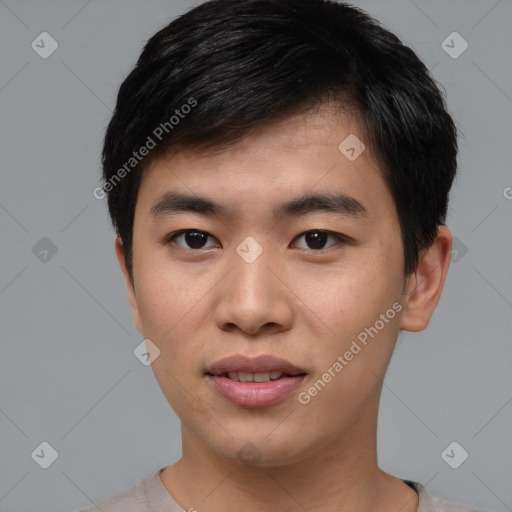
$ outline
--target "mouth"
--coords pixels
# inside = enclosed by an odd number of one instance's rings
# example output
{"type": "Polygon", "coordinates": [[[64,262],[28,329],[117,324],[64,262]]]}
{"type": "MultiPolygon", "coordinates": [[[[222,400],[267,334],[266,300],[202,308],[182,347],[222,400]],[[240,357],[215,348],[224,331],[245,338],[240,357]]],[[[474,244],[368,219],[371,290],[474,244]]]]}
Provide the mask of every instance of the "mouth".
{"type": "Polygon", "coordinates": [[[293,374],[289,374],[284,372],[278,371],[254,372],[256,373],[249,372],[245,372],[233,371],[231,372],[227,372],[217,375],[211,374],[211,376],[228,378],[229,379],[236,382],[255,382],[259,383],[273,381],[281,379],[286,378],[301,376],[306,374],[301,372],[293,374]]]}
{"type": "Polygon", "coordinates": [[[285,360],[271,356],[265,355],[254,357],[249,357],[241,355],[235,355],[218,361],[210,366],[205,373],[205,377],[212,384],[215,391],[232,404],[247,408],[257,408],[270,406],[282,401],[291,394],[299,387],[306,376],[307,372],[285,360]]]}
{"type": "Polygon", "coordinates": [[[258,378],[263,378],[266,380],[275,380],[284,376],[295,376],[307,373],[306,371],[294,365],[290,362],[284,359],[269,355],[261,355],[254,357],[242,355],[232,355],[217,361],[207,368],[206,373],[213,376],[225,376],[234,380],[259,382],[258,378]],[[237,376],[243,377],[236,380],[237,376]]]}

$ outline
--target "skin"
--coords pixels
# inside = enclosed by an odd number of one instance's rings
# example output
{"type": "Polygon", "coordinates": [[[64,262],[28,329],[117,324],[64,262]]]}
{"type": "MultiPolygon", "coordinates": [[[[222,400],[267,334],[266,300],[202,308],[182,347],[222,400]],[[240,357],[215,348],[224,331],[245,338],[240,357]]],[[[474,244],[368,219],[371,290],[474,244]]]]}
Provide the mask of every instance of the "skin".
{"type": "Polygon", "coordinates": [[[213,512],[235,508],[248,511],[277,510],[361,511],[374,509],[405,512],[418,510],[418,494],[400,479],[381,470],[377,465],[376,438],[378,407],[384,377],[400,330],[419,331],[426,327],[439,300],[450,261],[451,233],[442,226],[432,246],[421,254],[416,273],[404,278],[402,240],[394,201],[368,148],[352,163],[337,148],[351,132],[365,140],[355,119],[335,117],[327,105],[313,112],[264,126],[222,152],[204,154],[187,148],[158,157],[145,173],[139,190],[134,221],[133,280],[127,269],[122,242],[118,237],[114,246],[124,277],[136,329],[162,351],[151,366],[162,391],[182,423],[183,458],[161,471],[160,479],[182,508],[213,512]],[[306,391],[350,346],[359,333],[373,324],[396,302],[404,308],[305,406],[298,401],[296,392],[276,405],[257,409],[234,406],[213,390],[204,375],[207,365],[232,354],[271,354],[286,359],[308,373],[299,391],[306,391]],[[350,216],[321,211],[274,220],[272,207],[308,192],[342,192],[358,200],[368,210],[366,216],[350,216]],[[183,212],[152,220],[149,210],[165,190],[204,196],[229,208],[229,215],[222,216],[183,212]],[[208,232],[204,248],[190,249],[183,236],[165,244],[167,236],[184,229],[208,232]],[[311,249],[302,233],[311,230],[325,230],[348,237],[348,241],[330,236],[324,250],[311,249]],[[253,263],[246,263],[235,250],[248,235],[256,239],[264,251],[253,263]],[[259,459],[251,462],[240,456],[240,450],[249,443],[259,459]]]}

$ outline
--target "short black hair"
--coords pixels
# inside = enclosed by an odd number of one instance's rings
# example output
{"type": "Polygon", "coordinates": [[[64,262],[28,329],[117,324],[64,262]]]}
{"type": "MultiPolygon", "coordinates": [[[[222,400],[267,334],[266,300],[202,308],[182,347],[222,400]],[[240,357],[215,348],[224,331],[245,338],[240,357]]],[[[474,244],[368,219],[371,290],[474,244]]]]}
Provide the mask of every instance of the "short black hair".
{"type": "Polygon", "coordinates": [[[108,208],[114,227],[124,246],[129,270],[132,276],[134,212],[142,173],[157,156],[171,147],[194,148],[205,151],[229,146],[250,133],[253,128],[333,101],[343,108],[353,109],[360,114],[365,139],[382,171],[396,206],[404,248],[404,274],[415,272],[421,250],[430,246],[446,217],[449,193],[457,168],[457,132],[441,93],[426,67],[412,50],[365,12],[351,5],[331,0],[210,0],[192,9],[174,20],[148,40],[134,68],[121,85],[114,113],[106,132],[102,156],[104,191],[108,193],[108,208]]]}

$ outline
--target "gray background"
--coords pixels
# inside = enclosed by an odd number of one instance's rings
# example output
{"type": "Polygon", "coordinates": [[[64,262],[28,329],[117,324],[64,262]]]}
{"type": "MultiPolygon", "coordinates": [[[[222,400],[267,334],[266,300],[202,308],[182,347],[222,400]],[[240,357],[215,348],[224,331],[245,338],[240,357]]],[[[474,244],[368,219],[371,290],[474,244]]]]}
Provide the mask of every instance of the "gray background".
{"type": "MultiPolygon", "coordinates": [[[[0,218],[3,239],[0,272],[1,327],[0,410],[1,433],[0,508],[1,512],[70,511],[120,492],[181,456],[179,422],[160,391],[150,368],[142,365],[132,353],[142,339],[133,326],[121,274],[113,250],[114,234],[107,217],[106,202],[93,198],[92,191],[98,185],[101,142],[122,79],[134,65],[145,40],[165,24],[200,1],[56,1],[0,0],[0,157],[1,161],[0,218]],[[44,471],[30,455],[45,440],[58,451],[58,459],[44,471]],[[45,60],[30,45],[45,30],[58,41],[58,49],[45,60]],[[51,240],[58,252],[41,253],[42,236],[51,240]]],[[[512,194],[511,160],[512,90],[511,30],[512,4],[511,0],[449,1],[356,1],[414,47],[446,90],[448,104],[461,132],[460,174],[454,187],[448,224],[459,241],[443,298],[427,332],[402,334],[385,381],[378,434],[380,466],[388,472],[425,483],[430,492],[485,509],[504,511],[512,508],[512,455],[511,226],[512,194]],[[440,453],[455,440],[470,454],[458,470],[447,466],[440,453]],[[440,43],[455,30],[470,44],[459,58],[449,57],[440,43]]]]}

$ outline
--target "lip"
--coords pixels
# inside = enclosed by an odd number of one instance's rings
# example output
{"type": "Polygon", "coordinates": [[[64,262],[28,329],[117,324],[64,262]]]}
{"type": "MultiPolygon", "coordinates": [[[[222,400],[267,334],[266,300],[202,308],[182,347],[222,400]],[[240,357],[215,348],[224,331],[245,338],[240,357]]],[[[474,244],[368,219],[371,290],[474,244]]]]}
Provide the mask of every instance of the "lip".
{"type": "Polygon", "coordinates": [[[234,355],[220,360],[212,364],[207,370],[205,376],[217,392],[232,404],[246,408],[259,408],[277,404],[293,393],[302,383],[307,374],[304,370],[283,359],[267,355],[262,355],[255,357],[249,357],[242,355],[234,355]],[[242,382],[234,381],[225,376],[229,372],[241,372],[256,373],[276,371],[290,375],[273,381],[261,382],[242,382]]]}
{"type": "Polygon", "coordinates": [[[208,367],[206,373],[214,376],[229,372],[246,372],[251,373],[277,371],[289,374],[303,374],[307,372],[297,367],[288,361],[271,355],[262,355],[254,357],[250,357],[239,354],[227,357],[217,361],[208,367]]]}

